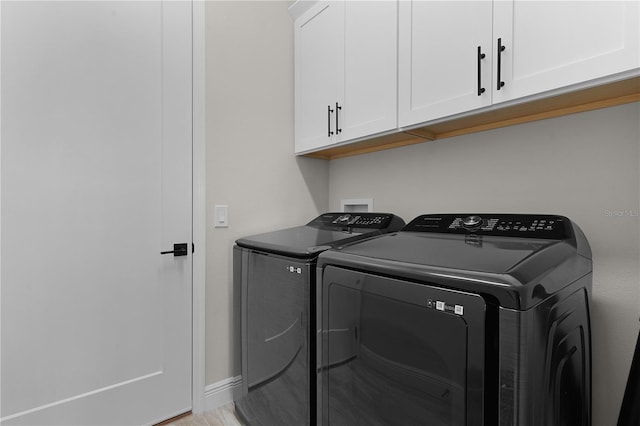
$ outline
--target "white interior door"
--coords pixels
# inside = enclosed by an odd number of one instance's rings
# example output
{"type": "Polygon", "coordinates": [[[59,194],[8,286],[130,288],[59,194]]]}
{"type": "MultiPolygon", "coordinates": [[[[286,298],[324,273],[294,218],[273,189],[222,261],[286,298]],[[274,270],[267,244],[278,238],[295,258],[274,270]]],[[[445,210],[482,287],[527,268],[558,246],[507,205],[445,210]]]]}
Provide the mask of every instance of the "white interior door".
{"type": "Polygon", "coordinates": [[[0,258],[1,383],[0,414],[2,424],[150,424],[191,409],[191,389],[192,193],[191,2],[149,1],[0,2],[1,173],[0,258]],[[160,255],[162,250],[172,250],[174,243],[188,243],[188,256],[160,255]]]}

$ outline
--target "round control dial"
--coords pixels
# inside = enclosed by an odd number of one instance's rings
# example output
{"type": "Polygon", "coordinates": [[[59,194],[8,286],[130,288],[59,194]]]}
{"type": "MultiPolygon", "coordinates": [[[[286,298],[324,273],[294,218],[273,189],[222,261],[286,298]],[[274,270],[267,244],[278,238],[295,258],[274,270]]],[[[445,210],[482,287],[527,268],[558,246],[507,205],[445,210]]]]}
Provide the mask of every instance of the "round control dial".
{"type": "Polygon", "coordinates": [[[464,218],[462,220],[463,227],[467,229],[476,229],[480,227],[481,227],[483,222],[482,217],[476,215],[472,215],[464,218]]]}

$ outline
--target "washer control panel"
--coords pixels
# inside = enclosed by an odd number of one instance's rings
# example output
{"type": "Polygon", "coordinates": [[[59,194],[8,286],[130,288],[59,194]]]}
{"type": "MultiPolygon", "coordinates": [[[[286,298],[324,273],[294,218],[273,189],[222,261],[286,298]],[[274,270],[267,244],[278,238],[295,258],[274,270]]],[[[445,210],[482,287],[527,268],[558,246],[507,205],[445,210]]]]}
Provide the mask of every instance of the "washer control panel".
{"type": "Polygon", "coordinates": [[[325,213],[308,224],[313,226],[334,227],[347,227],[358,228],[381,229],[388,228],[393,216],[392,214],[370,213],[325,213]]]}
{"type": "Polygon", "coordinates": [[[472,234],[496,236],[553,239],[565,239],[571,236],[570,220],[563,216],[547,215],[499,214],[491,214],[459,214],[423,215],[416,218],[403,228],[402,231],[417,232],[451,233],[456,234],[472,234]]]}

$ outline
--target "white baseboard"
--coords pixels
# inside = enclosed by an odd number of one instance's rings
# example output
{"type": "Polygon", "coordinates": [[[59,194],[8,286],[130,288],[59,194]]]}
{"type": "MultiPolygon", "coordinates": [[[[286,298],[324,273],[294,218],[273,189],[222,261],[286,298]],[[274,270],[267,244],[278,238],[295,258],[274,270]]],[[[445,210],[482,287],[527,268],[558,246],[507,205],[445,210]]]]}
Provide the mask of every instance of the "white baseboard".
{"type": "Polygon", "coordinates": [[[213,410],[218,408],[233,401],[235,396],[239,395],[241,390],[242,376],[235,376],[216,382],[205,387],[205,411],[213,410]]]}

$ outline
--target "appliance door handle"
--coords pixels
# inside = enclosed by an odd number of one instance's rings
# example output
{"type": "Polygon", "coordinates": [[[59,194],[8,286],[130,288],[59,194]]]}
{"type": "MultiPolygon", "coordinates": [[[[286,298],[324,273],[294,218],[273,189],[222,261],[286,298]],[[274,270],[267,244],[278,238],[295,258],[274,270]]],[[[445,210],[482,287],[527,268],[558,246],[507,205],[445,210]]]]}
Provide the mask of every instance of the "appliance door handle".
{"type": "Polygon", "coordinates": [[[482,86],[481,77],[481,62],[486,56],[485,54],[481,52],[481,46],[478,46],[477,49],[477,95],[480,96],[485,92],[485,88],[481,87],[482,86]]]}
{"type": "Polygon", "coordinates": [[[328,137],[331,137],[334,133],[331,129],[331,114],[335,111],[333,110],[332,110],[330,105],[328,105],[328,137]]]}
{"type": "Polygon", "coordinates": [[[175,248],[171,251],[163,251],[160,253],[161,255],[168,254],[172,254],[175,256],[173,257],[182,256],[186,256],[188,253],[187,243],[177,243],[172,246],[175,248]]]}
{"type": "Polygon", "coordinates": [[[505,82],[501,80],[501,56],[502,52],[507,48],[503,45],[502,46],[501,38],[498,38],[497,43],[497,90],[500,90],[505,84],[505,82]]]}

